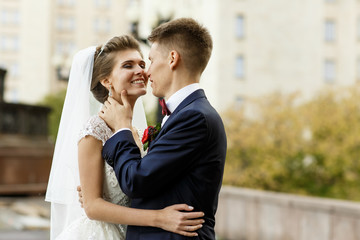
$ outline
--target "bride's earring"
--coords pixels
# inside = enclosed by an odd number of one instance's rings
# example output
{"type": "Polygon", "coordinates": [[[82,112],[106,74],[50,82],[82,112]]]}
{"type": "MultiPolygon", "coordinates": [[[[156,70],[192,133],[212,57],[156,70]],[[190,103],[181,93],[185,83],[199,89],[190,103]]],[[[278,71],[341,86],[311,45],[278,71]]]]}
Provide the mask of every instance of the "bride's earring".
{"type": "Polygon", "coordinates": [[[111,97],[112,97],[112,85],[110,84],[108,96],[111,97]]]}

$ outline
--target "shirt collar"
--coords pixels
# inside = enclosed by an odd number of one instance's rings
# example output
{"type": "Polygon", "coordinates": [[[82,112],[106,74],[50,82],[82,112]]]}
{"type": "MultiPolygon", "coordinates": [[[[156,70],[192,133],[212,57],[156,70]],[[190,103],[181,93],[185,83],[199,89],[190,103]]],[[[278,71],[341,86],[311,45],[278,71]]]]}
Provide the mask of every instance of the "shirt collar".
{"type": "Polygon", "coordinates": [[[170,112],[175,112],[174,111],[180,104],[184,99],[197,90],[200,89],[200,84],[198,83],[193,83],[182,88],[173,94],[166,102],[166,104],[170,112]]]}

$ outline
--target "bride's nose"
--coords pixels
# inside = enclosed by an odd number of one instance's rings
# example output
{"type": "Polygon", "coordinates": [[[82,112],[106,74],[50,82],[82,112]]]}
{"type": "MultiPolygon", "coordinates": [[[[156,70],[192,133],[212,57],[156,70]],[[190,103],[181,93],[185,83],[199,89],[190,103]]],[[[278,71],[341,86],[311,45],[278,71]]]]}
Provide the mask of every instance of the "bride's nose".
{"type": "Polygon", "coordinates": [[[135,73],[137,75],[142,75],[146,74],[145,69],[140,66],[137,66],[135,73]]]}

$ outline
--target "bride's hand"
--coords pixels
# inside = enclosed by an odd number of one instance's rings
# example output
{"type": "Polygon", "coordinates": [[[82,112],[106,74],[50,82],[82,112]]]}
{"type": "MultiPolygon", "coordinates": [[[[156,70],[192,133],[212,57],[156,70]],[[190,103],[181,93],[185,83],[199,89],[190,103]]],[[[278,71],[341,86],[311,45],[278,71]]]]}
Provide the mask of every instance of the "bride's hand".
{"type": "Polygon", "coordinates": [[[205,214],[202,212],[183,212],[186,211],[191,211],[194,209],[186,204],[177,204],[165,208],[159,211],[158,222],[158,227],[164,230],[172,232],[189,237],[199,236],[195,231],[201,228],[204,221],[202,218],[205,214]]]}

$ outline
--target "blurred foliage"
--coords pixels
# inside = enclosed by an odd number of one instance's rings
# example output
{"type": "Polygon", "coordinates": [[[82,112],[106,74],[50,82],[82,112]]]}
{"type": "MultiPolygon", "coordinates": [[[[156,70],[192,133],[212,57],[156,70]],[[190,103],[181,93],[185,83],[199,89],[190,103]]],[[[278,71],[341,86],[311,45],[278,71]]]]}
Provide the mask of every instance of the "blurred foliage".
{"type": "Polygon", "coordinates": [[[228,149],[225,167],[224,184],[267,190],[307,195],[346,199],[360,201],[360,193],[360,86],[355,86],[351,88],[332,91],[321,92],[318,96],[307,102],[301,102],[297,94],[289,95],[274,94],[258,99],[249,100],[250,108],[226,112],[223,116],[228,138],[228,149]]]}
{"type": "Polygon", "coordinates": [[[150,110],[152,111],[146,112],[146,117],[148,127],[149,126],[155,126],[157,123],[157,108],[153,108],[155,109],[150,110]]]}
{"type": "Polygon", "coordinates": [[[49,119],[48,130],[49,136],[54,142],[56,138],[60,122],[61,115],[66,93],[66,89],[64,89],[55,94],[50,94],[46,96],[40,104],[43,105],[47,106],[51,108],[51,111],[49,115],[49,119]]]}

